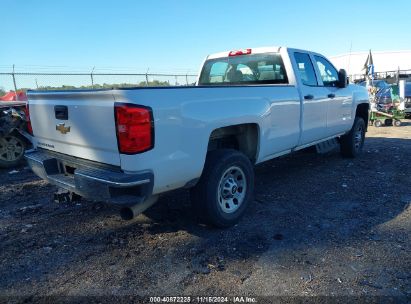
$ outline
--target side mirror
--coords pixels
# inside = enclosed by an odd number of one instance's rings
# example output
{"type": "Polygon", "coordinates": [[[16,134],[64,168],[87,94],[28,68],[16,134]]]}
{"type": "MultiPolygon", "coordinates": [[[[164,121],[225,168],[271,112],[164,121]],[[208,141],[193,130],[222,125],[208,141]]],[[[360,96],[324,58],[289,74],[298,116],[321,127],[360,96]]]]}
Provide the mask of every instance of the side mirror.
{"type": "Polygon", "coordinates": [[[347,87],[348,82],[347,79],[347,73],[344,69],[340,69],[338,73],[338,86],[339,88],[343,88],[347,87]]]}

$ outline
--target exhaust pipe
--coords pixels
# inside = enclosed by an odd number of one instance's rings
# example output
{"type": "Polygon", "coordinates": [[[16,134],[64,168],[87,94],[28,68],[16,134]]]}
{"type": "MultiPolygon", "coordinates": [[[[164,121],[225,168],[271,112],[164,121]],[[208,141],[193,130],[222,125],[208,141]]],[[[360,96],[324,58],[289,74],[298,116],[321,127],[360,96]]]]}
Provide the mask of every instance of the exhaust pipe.
{"type": "Polygon", "coordinates": [[[158,199],[158,195],[154,195],[156,196],[152,196],[145,201],[143,202],[130,207],[125,207],[120,210],[120,215],[123,220],[131,220],[135,217],[149,208],[155,203],[156,203],[158,199]]]}

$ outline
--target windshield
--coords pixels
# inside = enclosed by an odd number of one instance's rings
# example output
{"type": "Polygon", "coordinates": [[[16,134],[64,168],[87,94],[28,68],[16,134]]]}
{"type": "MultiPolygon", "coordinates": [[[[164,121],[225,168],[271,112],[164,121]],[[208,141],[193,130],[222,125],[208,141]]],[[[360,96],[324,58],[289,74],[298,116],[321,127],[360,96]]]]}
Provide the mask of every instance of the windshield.
{"type": "Polygon", "coordinates": [[[244,55],[220,58],[207,60],[203,67],[200,78],[199,85],[233,85],[256,84],[287,84],[288,81],[283,62],[281,56],[277,53],[267,53],[263,54],[244,55]]]}

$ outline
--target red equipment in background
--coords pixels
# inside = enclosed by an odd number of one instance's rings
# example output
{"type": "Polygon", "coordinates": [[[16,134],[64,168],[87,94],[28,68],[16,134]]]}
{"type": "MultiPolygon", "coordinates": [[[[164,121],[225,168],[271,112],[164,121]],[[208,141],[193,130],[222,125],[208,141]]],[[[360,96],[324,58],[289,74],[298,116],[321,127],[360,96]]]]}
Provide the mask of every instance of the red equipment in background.
{"type": "Polygon", "coordinates": [[[15,92],[11,91],[0,97],[0,168],[10,168],[19,165],[23,158],[26,148],[31,146],[29,133],[27,135],[29,123],[26,118],[24,112],[27,102],[27,97],[24,91],[18,91],[17,94],[15,92]]]}
{"type": "Polygon", "coordinates": [[[5,95],[0,97],[0,101],[27,101],[27,96],[25,92],[23,91],[18,91],[17,94],[13,91],[11,91],[5,94],[5,95]]]}

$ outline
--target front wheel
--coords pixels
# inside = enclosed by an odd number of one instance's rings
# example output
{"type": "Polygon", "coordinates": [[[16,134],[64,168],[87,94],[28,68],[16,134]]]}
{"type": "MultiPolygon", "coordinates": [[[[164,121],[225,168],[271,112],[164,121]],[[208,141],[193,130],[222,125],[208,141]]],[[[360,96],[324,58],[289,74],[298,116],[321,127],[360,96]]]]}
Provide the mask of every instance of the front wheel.
{"type": "Polygon", "coordinates": [[[399,120],[394,120],[394,126],[396,127],[400,127],[401,125],[401,121],[399,120]]]}
{"type": "Polygon", "coordinates": [[[192,205],[199,218],[206,223],[219,227],[228,227],[234,225],[243,215],[252,198],[254,187],[254,174],[253,167],[249,159],[243,154],[235,150],[227,149],[222,149],[209,152],[206,161],[203,173],[197,185],[190,191],[192,205]]]}
{"type": "Polygon", "coordinates": [[[344,157],[348,157],[353,158],[360,154],[362,150],[364,142],[365,136],[365,124],[364,119],[360,117],[356,117],[352,128],[349,133],[346,134],[341,137],[340,146],[341,153],[344,157]]]}

